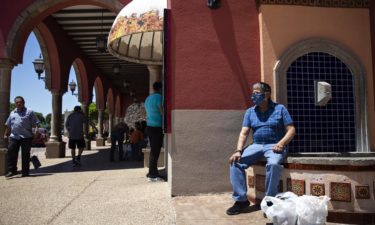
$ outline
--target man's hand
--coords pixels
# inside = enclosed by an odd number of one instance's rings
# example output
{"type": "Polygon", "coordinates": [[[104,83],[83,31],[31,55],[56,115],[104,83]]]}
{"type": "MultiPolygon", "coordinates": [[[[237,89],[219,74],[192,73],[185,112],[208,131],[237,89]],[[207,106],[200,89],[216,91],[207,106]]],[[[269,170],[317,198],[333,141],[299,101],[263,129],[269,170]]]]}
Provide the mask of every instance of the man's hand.
{"type": "Polygon", "coordinates": [[[4,137],[4,139],[8,139],[8,135],[4,135],[3,139],[4,137]]]}
{"type": "Polygon", "coordinates": [[[229,158],[229,162],[230,164],[234,163],[237,163],[241,157],[241,152],[237,151],[236,152],[232,154],[233,155],[229,158]]]}
{"type": "Polygon", "coordinates": [[[278,153],[283,151],[284,147],[284,145],[280,143],[277,143],[277,144],[273,146],[273,150],[274,152],[278,152],[278,153]]]}

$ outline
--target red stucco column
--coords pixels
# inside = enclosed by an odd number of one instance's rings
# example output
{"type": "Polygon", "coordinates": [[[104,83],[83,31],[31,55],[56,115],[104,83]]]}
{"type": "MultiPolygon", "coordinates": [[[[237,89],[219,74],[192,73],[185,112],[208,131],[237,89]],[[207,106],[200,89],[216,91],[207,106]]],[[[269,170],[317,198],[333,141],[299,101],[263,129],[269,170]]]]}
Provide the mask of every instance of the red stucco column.
{"type": "Polygon", "coordinates": [[[7,59],[0,59],[0,175],[4,175],[6,171],[7,159],[7,140],[4,140],[5,121],[9,115],[10,95],[11,74],[12,68],[13,70],[14,65],[12,61],[7,59]]]}
{"type": "MultiPolygon", "coordinates": [[[[373,72],[372,77],[373,75],[373,87],[375,87],[375,3],[374,1],[370,1],[370,22],[371,36],[371,40],[372,46],[371,44],[372,52],[372,60],[373,72]]],[[[375,88],[373,91],[375,95],[375,88]]],[[[374,105],[375,103],[375,97],[374,99],[374,105]]]]}
{"type": "Polygon", "coordinates": [[[161,78],[162,66],[154,65],[148,65],[147,67],[149,71],[149,93],[153,93],[154,92],[153,87],[153,83],[156,82],[160,82],[161,80],[161,78]]]}

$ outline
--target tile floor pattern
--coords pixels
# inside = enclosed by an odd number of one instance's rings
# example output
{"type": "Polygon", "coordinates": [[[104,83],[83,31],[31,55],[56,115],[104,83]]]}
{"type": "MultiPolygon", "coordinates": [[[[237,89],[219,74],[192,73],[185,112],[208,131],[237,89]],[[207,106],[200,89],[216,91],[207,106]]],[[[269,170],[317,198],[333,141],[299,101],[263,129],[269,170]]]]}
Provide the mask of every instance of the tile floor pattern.
{"type": "Polygon", "coordinates": [[[263,217],[263,213],[258,206],[251,205],[246,213],[233,216],[226,215],[226,211],[233,203],[230,193],[222,193],[222,194],[181,197],[177,197],[173,198],[173,202],[176,212],[176,217],[177,225],[246,225],[259,225],[272,224],[272,221],[263,217]]]}

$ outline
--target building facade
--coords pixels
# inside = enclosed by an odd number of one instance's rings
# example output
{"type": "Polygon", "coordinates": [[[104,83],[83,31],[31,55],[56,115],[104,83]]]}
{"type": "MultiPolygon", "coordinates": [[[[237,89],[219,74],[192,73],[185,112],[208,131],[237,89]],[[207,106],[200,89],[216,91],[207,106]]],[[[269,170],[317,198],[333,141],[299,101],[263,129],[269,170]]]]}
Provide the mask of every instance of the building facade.
{"type": "MultiPolygon", "coordinates": [[[[167,157],[168,181],[170,185],[171,195],[190,195],[202,193],[231,191],[227,159],[235,149],[245,110],[250,106],[251,85],[261,80],[272,85],[272,99],[287,106],[295,122],[297,135],[290,145],[290,156],[284,165],[285,171],[280,186],[281,190],[292,190],[299,194],[328,195],[331,199],[330,211],[341,210],[363,216],[374,216],[375,210],[375,137],[374,60],[373,55],[375,48],[375,6],[370,0],[258,0],[218,1],[218,8],[209,8],[206,1],[178,1],[168,0],[168,14],[165,29],[167,35],[163,70],[167,116],[165,147],[167,157]],[[320,92],[319,88],[327,88],[320,92]]],[[[49,58],[46,86],[54,96],[52,104],[55,120],[61,120],[61,95],[67,91],[68,68],[74,63],[81,77],[79,81],[81,102],[86,105],[91,101],[90,94],[95,86],[102,111],[107,106],[114,117],[122,117],[132,99],[113,85],[107,77],[96,70],[95,65],[79,51],[74,50],[66,54],[58,54],[68,47],[75,49],[63,33],[49,16],[62,9],[78,5],[95,5],[117,13],[131,1],[124,0],[87,0],[75,1],[71,0],[43,1],[23,1],[17,4],[10,0],[4,0],[0,12],[0,104],[0,131],[8,113],[11,73],[13,67],[22,62],[22,55],[27,35],[34,30],[40,37],[44,58],[49,58]]],[[[260,163],[249,169],[249,198],[257,202],[263,195],[264,164],[260,163]]],[[[56,143],[62,143],[55,127],[56,143]]],[[[145,82],[144,86],[148,88],[151,82],[145,82]]]]}

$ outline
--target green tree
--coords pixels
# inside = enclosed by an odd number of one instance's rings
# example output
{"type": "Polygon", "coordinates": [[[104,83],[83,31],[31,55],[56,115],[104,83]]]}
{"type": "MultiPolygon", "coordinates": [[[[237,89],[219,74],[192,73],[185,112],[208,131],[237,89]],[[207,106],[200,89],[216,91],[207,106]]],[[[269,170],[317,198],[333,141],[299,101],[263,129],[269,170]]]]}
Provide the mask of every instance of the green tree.
{"type": "Polygon", "coordinates": [[[42,113],[38,112],[34,112],[40,123],[40,125],[38,126],[45,128],[49,125],[47,124],[45,119],[42,113]]]}
{"type": "Polygon", "coordinates": [[[10,108],[9,106],[10,109],[10,113],[12,111],[16,108],[14,103],[10,103],[10,108]]]}
{"type": "Polygon", "coordinates": [[[51,113],[47,114],[45,117],[45,121],[46,125],[45,127],[49,132],[51,128],[51,115],[52,117],[51,113]]]}
{"type": "Polygon", "coordinates": [[[89,107],[88,108],[88,117],[89,121],[94,122],[96,124],[97,124],[98,118],[98,111],[95,103],[90,103],[89,107]]]}
{"type": "MultiPolygon", "coordinates": [[[[45,118],[45,122],[48,124],[52,123],[51,122],[51,113],[50,113],[46,115],[45,118]]],[[[63,118],[63,117],[62,116],[62,118],[63,118]]]]}

